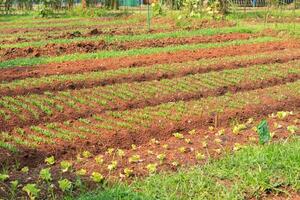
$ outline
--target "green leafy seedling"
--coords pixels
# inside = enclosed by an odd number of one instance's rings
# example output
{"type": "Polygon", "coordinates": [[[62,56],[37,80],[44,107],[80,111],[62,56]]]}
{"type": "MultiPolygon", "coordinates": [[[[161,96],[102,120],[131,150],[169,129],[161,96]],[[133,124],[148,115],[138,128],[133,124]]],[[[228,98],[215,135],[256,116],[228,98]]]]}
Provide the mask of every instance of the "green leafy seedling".
{"type": "Polygon", "coordinates": [[[27,174],[28,174],[29,170],[30,169],[26,166],[22,168],[21,171],[22,173],[27,174]]]}
{"type": "Polygon", "coordinates": [[[72,186],[72,182],[67,179],[63,179],[63,180],[58,181],[59,187],[63,192],[65,192],[71,190],[72,186]]]}
{"type": "Polygon", "coordinates": [[[291,134],[295,134],[299,129],[298,127],[294,125],[291,125],[287,127],[287,129],[291,134]]]}
{"type": "Polygon", "coordinates": [[[91,176],[91,178],[94,182],[98,183],[102,182],[104,178],[102,174],[98,172],[93,172],[91,176]]]}
{"type": "Polygon", "coordinates": [[[25,185],[22,189],[25,193],[26,192],[30,199],[31,200],[36,200],[34,199],[38,198],[40,190],[40,188],[39,190],[36,186],[36,184],[29,184],[25,185]]]}
{"type": "Polygon", "coordinates": [[[5,174],[0,174],[0,181],[2,182],[7,180],[8,178],[9,180],[9,175],[5,174]]]}
{"type": "Polygon", "coordinates": [[[61,165],[62,172],[66,172],[69,171],[72,166],[72,164],[68,161],[63,161],[59,164],[61,165]]]}
{"type": "Polygon", "coordinates": [[[50,170],[50,168],[44,168],[46,169],[42,169],[40,172],[39,177],[43,180],[47,182],[53,181],[52,180],[52,176],[50,170]]]}
{"type": "Polygon", "coordinates": [[[269,128],[268,124],[266,120],[262,120],[258,126],[257,125],[257,130],[259,137],[259,142],[260,144],[264,144],[270,141],[271,137],[269,128]]]}
{"type": "Polygon", "coordinates": [[[51,156],[45,159],[45,163],[48,165],[51,165],[55,164],[55,160],[54,156],[51,156]]]}

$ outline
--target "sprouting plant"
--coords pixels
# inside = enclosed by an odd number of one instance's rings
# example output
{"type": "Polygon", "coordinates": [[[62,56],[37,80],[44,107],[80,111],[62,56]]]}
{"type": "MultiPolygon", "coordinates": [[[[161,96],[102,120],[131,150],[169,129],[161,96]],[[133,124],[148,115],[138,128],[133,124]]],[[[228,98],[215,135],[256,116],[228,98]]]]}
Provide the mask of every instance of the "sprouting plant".
{"type": "Polygon", "coordinates": [[[128,177],[132,176],[133,174],[133,170],[128,168],[125,168],[124,171],[125,176],[128,177]]]}
{"type": "Polygon", "coordinates": [[[107,168],[109,168],[107,169],[111,171],[117,168],[117,166],[118,162],[116,161],[112,161],[111,164],[109,164],[107,168]]]}
{"type": "Polygon", "coordinates": [[[99,155],[94,158],[96,163],[98,164],[102,164],[104,161],[103,155],[99,155]]]}
{"type": "Polygon", "coordinates": [[[132,163],[136,163],[140,161],[140,155],[135,154],[137,155],[133,155],[129,158],[129,162],[132,163]]]}
{"type": "Polygon", "coordinates": [[[66,172],[70,170],[69,169],[73,166],[72,165],[69,161],[61,161],[60,165],[62,170],[62,172],[66,172]]]}
{"type": "Polygon", "coordinates": [[[212,126],[210,126],[208,127],[209,131],[214,131],[214,127],[212,126]]]}
{"type": "Polygon", "coordinates": [[[90,158],[92,155],[92,153],[88,151],[83,151],[82,156],[85,158],[90,158]]]}
{"type": "Polygon", "coordinates": [[[171,164],[175,167],[179,166],[179,162],[175,161],[174,160],[171,164]]]}
{"type": "Polygon", "coordinates": [[[298,127],[294,125],[291,125],[287,127],[287,129],[291,134],[295,134],[299,129],[298,127]]]}
{"type": "Polygon", "coordinates": [[[15,198],[17,190],[18,190],[19,185],[19,181],[17,180],[12,181],[10,183],[11,187],[12,197],[14,197],[15,198]]]}
{"type": "Polygon", "coordinates": [[[196,151],[195,154],[196,161],[197,160],[201,160],[205,159],[205,155],[200,152],[196,151]]]}
{"type": "Polygon", "coordinates": [[[191,139],[186,138],[184,141],[188,144],[192,144],[191,139]]]}
{"type": "Polygon", "coordinates": [[[264,144],[270,141],[271,137],[269,128],[268,124],[266,120],[262,120],[258,126],[257,125],[257,130],[259,137],[259,142],[260,144],[264,144]]]}
{"type": "Polygon", "coordinates": [[[58,181],[59,187],[63,192],[65,192],[71,190],[72,186],[72,182],[67,179],[63,179],[63,180],[58,181]]]}
{"type": "Polygon", "coordinates": [[[196,130],[194,128],[192,131],[191,129],[188,133],[191,135],[195,135],[196,134],[196,130]]]}
{"type": "Polygon", "coordinates": [[[222,150],[218,148],[219,149],[214,149],[214,150],[217,154],[221,154],[222,150]]]}
{"type": "Polygon", "coordinates": [[[120,149],[117,150],[117,155],[122,158],[123,156],[124,158],[125,154],[124,150],[120,149]]]}
{"type": "Polygon", "coordinates": [[[163,154],[159,154],[158,153],[157,158],[161,163],[166,159],[166,154],[162,153],[163,154]]]}
{"type": "Polygon", "coordinates": [[[148,164],[146,167],[147,171],[148,169],[149,174],[152,174],[156,172],[157,170],[157,164],[155,163],[151,164],[148,164]]]}
{"type": "Polygon", "coordinates": [[[180,153],[185,153],[187,151],[185,147],[179,147],[178,150],[180,153]]]}
{"type": "Polygon", "coordinates": [[[29,170],[30,169],[26,166],[22,168],[21,171],[22,173],[27,174],[28,174],[29,170]]]}
{"type": "Polygon", "coordinates": [[[237,143],[235,143],[233,149],[233,151],[237,151],[243,148],[243,146],[241,144],[237,143]]]}
{"type": "Polygon", "coordinates": [[[54,156],[51,156],[45,159],[45,163],[48,165],[51,165],[55,164],[55,160],[54,156]]]}
{"type": "Polygon", "coordinates": [[[183,134],[176,132],[177,133],[173,133],[173,135],[175,138],[182,139],[184,138],[183,134]]]}
{"type": "Polygon", "coordinates": [[[225,129],[220,129],[217,133],[216,135],[219,136],[221,136],[225,134],[225,129]]]}
{"type": "Polygon", "coordinates": [[[91,176],[91,178],[94,182],[99,183],[103,181],[104,179],[103,175],[101,173],[97,172],[93,172],[91,176]]]}
{"type": "Polygon", "coordinates": [[[283,111],[279,111],[279,113],[278,111],[276,115],[277,117],[277,118],[282,120],[283,119],[287,117],[289,114],[290,116],[290,112],[283,111]]]}
{"type": "Polygon", "coordinates": [[[154,152],[151,150],[147,150],[147,153],[150,155],[154,155],[154,152]]]}
{"type": "Polygon", "coordinates": [[[81,176],[82,176],[86,175],[87,171],[85,169],[81,169],[76,171],[76,175],[81,176]]]}
{"type": "Polygon", "coordinates": [[[213,141],[216,141],[214,142],[218,144],[222,143],[222,140],[218,138],[217,138],[213,141]]]}
{"type": "Polygon", "coordinates": [[[202,147],[205,148],[207,148],[208,144],[207,145],[207,141],[203,141],[202,143],[202,147]]]}
{"type": "Polygon", "coordinates": [[[234,134],[238,134],[243,130],[247,129],[247,126],[244,124],[238,124],[234,126],[233,131],[234,134]]]}
{"type": "Polygon", "coordinates": [[[280,124],[276,122],[274,122],[274,128],[277,129],[281,129],[283,126],[280,124]]]}
{"type": "Polygon", "coordinates": [[[29,184],[25,185],[22,189],[25,193],[26,192],[30,199],[30,200],[34,200],[39,196],[40,188],[39,190],[36,186],[36,184],[29,184]]]}
{"type": "Polygon", "coordinates": [[[53,181],[52,180],[52,176],[51,175],[50,168],[44,168],[46,169],[41,169],[40,174],[39,172],[39,177],[43,180],[47,182],[53,181]]]}
{"type": "Polygon", "coordinates": [[[169,147],[169,145],[167,144],[165,144],[161,146],[165,149],[168,149],[169,147]]]}
{"type": "Polygon", "coordinates": [[[153,137],[150,141],[151,144],[159,144],[159,141],[154,138],[153,137]]]}
{"type": "Polygon", "coordinates": [[[132,150],[137,150],[137,146],[134,144],[131,145],[132,150]]]}
{"type": "Polygon", "coordinates": [[[0,181],[2,182],[7,180],[8,178],[9,180],[9,175],[7,174],[0,174],[0,181]]]}
{"type": "Polygon", "coordinates": [[[108,148],[106,152],[108,155],[112,155],[115,149],[113,148],[108,148]]]}

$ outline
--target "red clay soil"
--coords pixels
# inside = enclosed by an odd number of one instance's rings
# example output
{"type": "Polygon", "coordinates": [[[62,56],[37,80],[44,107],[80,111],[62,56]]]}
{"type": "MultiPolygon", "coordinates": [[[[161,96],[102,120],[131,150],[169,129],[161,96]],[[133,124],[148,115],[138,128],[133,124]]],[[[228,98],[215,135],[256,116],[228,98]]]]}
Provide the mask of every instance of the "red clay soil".
{"type": "Polygon", "coordinates": [[[154,39],[138,41],[118,42],[108,43],[102,40],[95,42],[85,42],[62,44],[49,44],[45,46],[41,47],[10,48],[2,51],[0,50],[1,61],[23,57],[29,57],[52,56],[56,56],[77,53],[89,53],[104,50],[102,51],[111,50],[123,50],[136,49],[148,47],[164,47],[172,45],[194,44],[198,43],[221,42],[236,40],[239,39],[244,40],[261,36],[259,34],[237,33],[231,33],[229,34],[224,34],[209,36],[182,37],[180,38],[172,38],[154,39]]]}
{"type": "Polygon", "coordinates": [[[214,48],[194,50],[190,51],[188,50],[147,55],[124,57],[101,59],[78,61],[74,61],[59,63],[51,63],[43,65],[28,67],[18,67],[0,70],[0,81],[8,81],[18,79],[22,79],[30,77],[38,77],[59,74],[72,74],[93,71],[105,70],[129,67],[134,67],[158,64],[162,64],[178,62],[184,62],[193,60],[197,60],[205,58],[214,58],[222,56],[226,56],[243,55],[251,53],[255,53],[288,49],[293,48],[300,48],[300,43],[296,41],[281,41],[279,42],[270,42],[255,44],[250,44],[235,46],[231,46],[214,48]]]}
{"type": "MultiPolygon", "coordinates": [[[[218,71],[228,69],[234,69],[248,67],[254,65],[260,64],[285,63],[294,60],[300,59],[300,51],[296,49],[289,52],[285,50],[276,52],[281,56],[269,58],[262,58],[254,59],[246,61],[237,61],[229,62],[214,64],[210,65],[205,68],[200,65],[199,64],[199,68],[191,67],[187,67],[177,72],[170,71],[163,73],[153,73],[137,75],[125,75],[113,78],[108,77],[104,79],[98,80],[86,80],[78,82],[70,80],[62,83],[53,81],[51,84],[43,84],[36,86],[31,87],[29,86],[25,88],[21,87],[12,89],[4,89],[0,90],[0,96],[12,96],[30,94],[41,94],[47,91],[62,91],[67,89],[72,90],[80,89],[85,88],[93,88],[91,87],[110,85],[120,83],[142,82],[147,81],[156,80],[177,78],[192,74],[205,73],[212,71],[218,71]]],[[[271,54],[275,52],[270,52],[271,54]]]]}
{"type": "MultiPolygon", "coordinates": [[[[194,153],[190,154],[188,153],[199,150],[207,155],[208,151],[210,156],[220,156],[215,150],[221,147],[214,142],[215,134],[217,130],[207,132],[207,127],[210,125],[218,127],[227,127],[233,118],[242,121],[246,121],[249,117],[262,118],[273,112],[281,110],[296,110],[300,106],[299,101],[289,100],[282,102],[276,102],[270,101],[269,104],[248,107],[243,110],[229,110],[225,115],[219,116],[217,125],[215,122],[216,116],[203,116],[199,118],[190,118],[177,123],[165,123],[163,127],[159,127],[155,124],[150,128],[146,130],[141,130],[137,133],[121,132],[117,134],[108,134],[104,133],[99,137],[92,138],[87,141],[78,140],[71,143],[73,144],[58,144],[58,148],[49,149],[49,147],[41,148],[36,151],[30,150],[23,151],[18,156],[14,155],[10,155],[10,157],[1,157],[1,163],[11,163],[14,156],[20,163],[20,167],[27,166],[31,169],[36,167],[41,170],[45,157],[54,155],[57,162],[65,159],[69,160],[74,158],[80,152],[87,150],[96,155],[101,154],[105,155],[105,163],[108,163],[109,156],[105,153],[108,148],[120,148],[126,150],[125,160],[120,160],[121,168],[118,168],[115,174],[116,176],[126,167],[132,167],[135,171],[134,176],[144,176],[148,174],[143,165],[141,169],[136,165],[127,162],[128,158],[134,154],[138,154],[149,163],[157,162],[156,156],[159,153],[167,152],[167,157],[163,165],[159,165],[158,170],[171,170],[175,168],[171,163],[176,159],[181,166],[194,164],[198,162],[194,157],[194,153]],[[184,131],[186,132],[192,129],[202,129],[194,136],[190,135],[185,137],[191,139],[192,144],[186,145],[183,140],[175,139],[171,133],[184,131]],[[158,147],[148,142],[153,138],[159,140],[161,144],[169,144],[169,150],[165,150],[162,146],[158,147]],[[177,148],[182,146],[188,147],[188,151],[183,154],[178,154],[177,148]],[[133,143],[140,146],[137,151],[130,150],[133,143]],[[203,148],[202,143],[205,139],[209,145],[203,148]],[[148,154],[151,149],[156,155],[152,156],[148,154]]],[[[257,135],[254,131],[248,130],[239,135],[231,135],[231,130],[228,128],[225,135],[219,137],[224,145],[225,149],[232,149],[235,143],[244,144],[250,143],[248,138],[257,135]],[[250,137],[245,138],[246,135],[250,137]]],[[[94,170],[99,170],[99,166],[103,166],[100,172],[107,176],[105,165],[95,165],[91,158],[90,162],[86,161],[86,166],[81,163],[76,165],[77,170],[85,166],[89,173],[94,170]]],[[[280,130],[275,132],[275,138],[289,137],[285,127],[283,135],[280,130]]],[[[289,117],[279,124],[286,125],[291,125],[291,118],[289,117]]],[[[267,119],[271,126],[275,121],[271,119],[267,119]]],[[[296,119],[300,116],[297,115],[292,118],[296,119]]],[[[17,173],[10,177],[21,175],[17,173]]],[[[29,181],[24,179],[21,181],[29,181]]]]}
{"type": "MultiPolygon", "coordinates": [[[[103,165],[95,164],[94,157],[87,159],[83,159],[80,163],[76,163],[73,167],[77,170],[82,169],[87,169],[88,175],[95,171],[99,172],[105,175],[106,180],[112,181],[116,181],[120,179],[123,181],[132,181],[136,177],[145,177],[149,174],[146,168],[147,164],[152,163],[160,163],[156,157],[159,153],[165,153],[166,157],[163,163],[158,164],[157,171],[175,171],[179,168],[185,168],[205,163],[208,157],[215,159],[220,158],[226,152],[232,152],[234,147],[237,143],[241,145],[257,144],[257,134],[251,128],[259,123],[261,119],[259,118],[251,123],[247,123],[248,128],[237,135],[232,133],[232,127],[219,127],[209,131],[207,128],[201,129],[194,129],[196,134],[192,135],[187,131],[181,132],[186,139],[190,139],[191,143],[187,144],[184,140],[180,140],[170,136],[167,140],[156,140],[151,142],[150,139],[145,144],[138,146],[137,150],[129,149],[125,151],[125,156],[121,158],[117,156],[107,154],[103,154],[104,161],[103,165]],[[106,166],[113,160],[119,161],[117,169],[108,173],[106,166]],[[127,159],[137,154],[141,156],[141,161],[137,163],[129,163],[127,159]],[[125,168],[133,169],[133,174],[128,178],[120,176],[125,168]],[[195,153],[196,151],[203,153],[206,158],[202,160],[195,160],[195,153]],[[185,147],[187,151],[184,153],[179,153],[178,148],[185,147]],[[221,136],[217,134],[219,130],[224,130],[225,134],[221,136]],[[207,142],[207,147],[203,146],[203,141],[207,142]],[[221,153],[216,152],[217,149],[222,149],[221,153]],[[174,161],[178,162],[177,167],[173,163],[174,161]],[[215,142],[215,139],[220,140],[220,143],[215,142]],[[168,147],[164,149],[163,145],[168,145],[168,147]]],[[[296,114],[288,117],[282,120],[275,118],[267,118],[271,132],[275,133],[271,141],[276,141],[288,138],[292,135],[285,129],[296,119],[299,119],[300,115],[296,110],[296,114]],[[281,129],[276,128],[272,125],[276,123],[283,125],[281,129]]],[[[10,174],[11,180],[18,180],[24,185],[31,182],[33,180],[39,180],[39,171],[47,166],[41,162],[39,166],[30,168],[30,180],[28,179],[28,175],[20,172],[21,171],[14,171],[10,174]]],[[[292,191],[290,198],[281,195],[277,196],[271,196],[271,194],[262,194],[260,199],[271,200],[276,200],[287,199],[296,200],[300,196],[292,191]]],[[[56,183],[60,178],[59,160],[56,158],[57,162],[56,166],[52,166],[52,173],[53,183],[56,183]]],[[[73,183],[76,179],[73,173],[64,173],[63,177],[73,181],[73,183]]],[[[90,182],[88,177],[82,177],[85,182],[89,185],[89,188],[93,188],[96,186],[90,182]]],[[[0,197],[5,197],[8,193],[0,189],[0,197]]],[[[24,166],[22,164],[19,169],[24,166]]],[[[56,194],[60,194],[58,190],[56,194]]],[[[22,194],[17,194],[18,196],[22,194]]]]}
{"type": "Polygon", "coordinates": [[[69,120],[75,120],[81,118],[86,118],[95,114],[100,114],[106,111],[111,110],[119,110],[119,111],[131,109],[143,108],[149,106],[155,106],[163,103],[181,101],[186,101],[209,97],[210,96],[219,96],[223,95],[228,92],[237,93],[235,92],[247,91],[265,88],[273,86],[287,83],[295,81],[300,79],[300,74],[292,74],[288,76],[283,78],[274,78],[253,82],[244,82],[236,86],[233,85],[219,88],[212,90],[201,91],[190,93],[185,92],[172,94],[173,95],[164,95],[158,94],[150,99],[140,98],[136,97],[127,101],[118,100],[104,107],[96,106],[98,107],[89,106],[81,104],[76,106],[76,109],[65,107],[64,112],[53,112],[51,116],[49,116],[44,113],[39,113],[39,119],[31,118],[32,114],[28,113],[22,113],[26,120],[20,120],[20,118],[12,115],[10,120],[6,121],[4,119],[0,119],[0,131],[10,131],[16,127],[23,127],[42,124],[52,122],[61,122],[69,120]]]}

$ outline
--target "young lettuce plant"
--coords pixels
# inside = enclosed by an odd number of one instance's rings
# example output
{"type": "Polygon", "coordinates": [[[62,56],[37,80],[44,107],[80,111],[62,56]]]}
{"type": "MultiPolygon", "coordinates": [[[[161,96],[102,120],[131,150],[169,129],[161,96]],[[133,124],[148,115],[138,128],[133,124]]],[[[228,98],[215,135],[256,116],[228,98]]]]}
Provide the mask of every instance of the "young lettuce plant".
{"type": "Polygon", "coordinates": [[[157,170],[157,164],[155,163],[151,164],[148,164],[146,167],[147,171],[148,169],[149,174],[154,174],[157,170]]]}
{"type": "Polygon", "coordinates": [[[96,163],[99,164],[103,164],[104,160],[104,159],[103,155],[99,155],[94,158],[96,163]]]}
{"type": "Polygon", "coordinates": [[[70,191],[72,187],[72,182],[67,179],[63,179],[63,180],[58,181],[59,187],[63,192],[70,191]]]}
{"type": "Polygon", "coordinates": [[[28,174],[29,170],[30,169],[26,166],[22,168],[21,171],[22,173],[27,174],[28,174]]]}
{"type": "Polygon", "coordinates": [[[9,175],[7,174],[0,174],[0,182],[3,182],[9,179],[9,175]]]}
{"type": "Polygon", "coordinates": [[[46,169],[41,169],[40,174],[39,172],[39,177],[43,180],[48,183],[51,181],[52,181],[52,176],[50,170],[50,168],[44,168],[46,169]]]}
{"type": "Polygon", "coordinates": [[[85,169],[81,169],[76,171],[76,175],[81,176],[82,176],[86,175],[87,171],[85,169]]]}
{"type": "Polygon", "coordinates": [[[109,171],[115,170],[117,168],[118,162],[116,161],[112,161],[111,164],[109,164],[107,168],[108,168],[109,171]]]}
{"type": "Polygon", "coordinates": [[[54,156],[51,156],[45,159],[45,163],[48,165],[51,165],[55,164],[55,160],[54,156]]]}
{"type": "Polygon", "coordinates": [[[140,155],[139,155],[135,154],[137,155],[133,155],[129,158],[128,162],[129,160],[129,163],[136,163],[140,162],[141,158],[140,159],[140,155]]]}
{"type": "Polygon", "coordinates": [[[61,167],[61,169],[63,173],[69,171],[71,169],[72,165],[69,161],[61,161],[60,165],[61,167]]]}
{"type": "Polygon", "coordinates": [[[38,198],[40,191],[41,190],[37,188],[36,184],[29,184],[25,185],[22,189],[25,193],[26,192],[30,200],[36,200],[34,199],[38,198]]]}
{"type": "Polygon", "coordinates": [[[82,156],[85,158],[90,158],[92,155],[92,153],[88,151],[83,151],[82,156]]]}
{"type": "Polygon", "coordinates": [[[93,172],[90,178],[96,183],[99,183],[103,181],[104,179],[104,177],[101,173],[97,172],[93,172]]]}

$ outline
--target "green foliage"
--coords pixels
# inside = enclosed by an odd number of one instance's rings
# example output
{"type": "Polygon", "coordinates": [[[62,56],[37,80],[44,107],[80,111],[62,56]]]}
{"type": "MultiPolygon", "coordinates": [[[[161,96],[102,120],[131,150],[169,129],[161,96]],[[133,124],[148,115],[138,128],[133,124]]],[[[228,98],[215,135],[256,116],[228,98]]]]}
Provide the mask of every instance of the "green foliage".
{"type": "Polygon", "coordinates": [[[63,192],[70,191],[72,187],[72,182],[67,179],[63,179],[63,180],[58,181],[59,187],[63,192]]]}
{"type": "Polygon", "coordinates": [[[46,169],[41,169],[40,174],[39,175],[41,179],[47,182],[53,181],[52,180],[52,176],[50,170],[50,168],[44,168],[46,169]]]}
{"type": "Polygon", "coordinates": [[[1,182],[6,181],[9,177],[9,175],[5,174],[0,174],[0,180],[1,182]]]}
{"type": "Polygon", "coordinates": [[[91,176],[91,178],[94,182],[99,183],[103,181],[104,180],[104,176],[98,172],[93,172],[91,176]]]}
{"type": "Polygon", "coordinates": [[[55,164],[55,160],[54,156],[51,156],[45,159],[45,163],[47,163],[47,165],[51,165],[55,164]]]}
{"type": "Polygon", "coordinates": [[[40,191],[41,190],[36,187],[36,184],[29,184],[25,185],[22,189],[23,191],[27,193],[27,194],[30,199],[31,200],[36,200],[34,199],[38,198],[40,191]]]}
{"type": "Polygon", "coordinates": [[[262,120],[264,121],[261,121],[259,125],[257,127],[257,131],[259,136],[259,140],[260,144],[264,144],[270,141],[271,137],[269,128],[268,124],[266,120],[262,120]]]}

